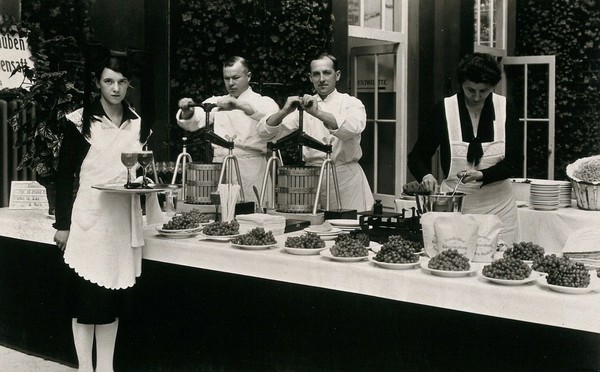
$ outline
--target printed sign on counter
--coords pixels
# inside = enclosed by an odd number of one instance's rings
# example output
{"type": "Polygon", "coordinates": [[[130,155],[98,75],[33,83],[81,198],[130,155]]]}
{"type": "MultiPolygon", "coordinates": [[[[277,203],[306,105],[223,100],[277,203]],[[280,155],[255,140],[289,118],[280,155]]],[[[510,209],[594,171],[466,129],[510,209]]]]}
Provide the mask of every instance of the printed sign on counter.
{"type": "Polygon", "coordinates": [[[42,185],[35,181],[12,181],[10,194],[9,209],[48,209],[48,203],[46,195],[46,190],[42,185]]]}

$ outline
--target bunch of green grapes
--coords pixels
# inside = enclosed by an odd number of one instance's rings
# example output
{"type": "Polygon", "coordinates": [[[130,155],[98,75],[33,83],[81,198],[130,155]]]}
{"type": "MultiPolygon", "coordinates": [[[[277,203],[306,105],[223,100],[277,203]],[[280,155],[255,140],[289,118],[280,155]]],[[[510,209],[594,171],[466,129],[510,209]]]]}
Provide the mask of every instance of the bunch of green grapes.
{"type": "Polygon", "coordinates": [[[513,247],[509,247],[504,253],[504,257],[509,258],[513,258],[522,260],[527,261],[532,261],[537,259],[543,257],[545,252],[543,247],[540,246],[531,242],[520,242],[518,243],[513,243],[513,247]]]}
{"type": "Polygon", "coordinates": [[[232,239],[232,243],[236,244],[247,245],[267,245],[273,244],[277,243],[273,235],[272,231],[265,232],[264,228],[260,227],[256,227],[248,232],[236,238],[232,239]]]}
{"type": "Polygon", "coordinates": [[[296,248],[309,248],[307,249],[324,248],[325,246],[325,241],[320,238],[316,233],[307,232],[300,236],[295,236],[287,237],[285,244],[285,247],[296,248]]]}
{"type": "Polygon", "coordinates": [[[202,231],[204,235],[220,236],[235,235],[239,233],[239,224],[235,219],[230,222],[224,222],[222,221],[214,222],[205,226],[202,231]]]}
{"type": "Polygon", "coordinates": [[[419,260],[419,256],[414,252],[412,247],[408,245],[401,245],[396,242],[390,242],[388,241],[382,245],[381,249],[376,254],[373,259],[379,262],[392,263],[414,263],[419,260]]]}
{"type": "Polygon", "coordinates": [[[199,227],[201,223],[209,222],[208,215],[202,213],[196,209],[194,209],[188,212],[184,212],[174,215],[171,220],[163,224],[162,228],[168,230],[178,230],[195,228],[199,227]]]}
{"type": "Polygon", "coordinates": [[[558,268],[556,268],[550,271],[546,279],[548,284],[578,288],[586,288],[590,283],[590,275],[589,270],[585,268],[584,263],[566,260],[562,260],[559,264],[558,268]]]}
{"type": "Polygon", "coordinates": [[[469,261],[467,257],[460,253],[455,249],[449,249],[442,252],[429,260],[428,267],[432,269],[447,271],[466,271],[470,269],[470,265],[469,261]]]}
{"type": "Polygon", "coordinates": [[[567,257],[559,257],[554,254],[551,255],[547,255],[538,258],[534,260],[532,265],[532,269],[539,272],[549,273],[552,270],[558,269],[562,261],[567,261],[570,259],[567,257]]]}
{"type": "Polygon", "coordinates": [[[413,253],[418,253],[424,251],[424,246],[422,242],[414,241],[409,240],[400,235],[393,235],[388,237],[388,243],[401,247],[405,247],[412,250],[413,253]]]}
{"type": "Polygon", "coordinates": [[[359,240],[351,238],[347,239],[343,239],[339,241],[336,238],[336,242],[330,250],[332,255],[338,257],[363,257],[368,255],[368,250],[359,240]]]}
{"type": "Polygon", "coordinates": [[[521,260],[510,258],[502,258],[492,262],[491,264],[485,265],[482,271],[483,275],[490,278],[510,280],[520,280],[528,278],[532,271],[530,267],[521,260]]]}

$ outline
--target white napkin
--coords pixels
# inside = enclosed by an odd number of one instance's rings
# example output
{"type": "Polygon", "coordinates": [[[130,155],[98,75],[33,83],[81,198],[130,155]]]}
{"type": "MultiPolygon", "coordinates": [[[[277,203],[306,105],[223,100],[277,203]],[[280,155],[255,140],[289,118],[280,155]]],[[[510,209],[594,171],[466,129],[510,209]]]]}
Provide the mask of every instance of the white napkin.
{"type": "MultiPolygon", "coordinates": [[[[139,247],[144,245],[143,232],[143,222],[140,198],[139,194],[132,194],[131,197],[131,247],[139,247]]],[[[164,220],[164,216],[161,210],[158,201],[157,193],[150,193],[146,195],[146,200],[145,204],[146,208],[146,220],[147,224],[153,224],[162,223],[164,220]]]]}
{"type": "Polygon", "coordinates": [[[218,184],[218,190],[219,194],[221,203],[221,221],[228,222],[233,220],[235,216],[235,206],[240,195],[240,191],[241,187],[236,184],[218,184]]]}

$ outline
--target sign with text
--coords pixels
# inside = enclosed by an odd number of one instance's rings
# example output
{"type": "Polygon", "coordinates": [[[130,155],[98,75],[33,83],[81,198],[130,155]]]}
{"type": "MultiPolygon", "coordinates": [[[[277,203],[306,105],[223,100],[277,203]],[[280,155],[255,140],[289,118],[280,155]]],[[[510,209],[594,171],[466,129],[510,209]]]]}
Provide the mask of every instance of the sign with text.
{"type": "Polygon", "coordinates": [[[48,209],[48,201],[46,195],[46,190],[42,185],[35,181],[12,181],[11,184],[9,209],[48,209]]]}
{"type": "MultiPolygon", "coordinates": [[[[11,75],[16,68],[21,65],[31,65],[31,53],[27,42],[27,38],[0,33],[0,89],[9,88],[16,88],[21,86],[24,78],[23,74],[18,73],[11,77],[11,75]]],[[[23,84],[23,88],[27,88],[30,84],[23,84]]],[[[30,83],[27,79],[25,83],[30,83]]]]}

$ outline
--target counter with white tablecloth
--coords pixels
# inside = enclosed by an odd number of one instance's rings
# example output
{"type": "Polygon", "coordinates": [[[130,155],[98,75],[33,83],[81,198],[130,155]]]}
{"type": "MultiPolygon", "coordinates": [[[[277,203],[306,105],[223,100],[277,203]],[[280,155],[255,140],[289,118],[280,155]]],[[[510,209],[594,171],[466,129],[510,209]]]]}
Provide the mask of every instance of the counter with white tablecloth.
{"type": "MultiPolygon", "coordinates": [[[[596,315],[600,305],[600,292],[577,295],[557,293],[533,283],[519,286],[504,286],[489,283],[478,273],[470,277],[450,278],[433,276],[418,268],[410,270],[386,270],[366,261],[350,263],[334,262],[322,256],[294,256],[281,249],[285,236],[277,236],[278,246],[265,250],[242,250],[223,242],[205,241],[198,238],[171,239],[158,236],[156,230],[150,227],[145,230],[144,267],[137,286],[138,312],[136,318],[123,320],[117,348],[116,364],[121,370],[148,365],[185,369],[193,365],[222,370],[258,369],[263,370],[339,370],[375,368],[380,370],[419,369],[441,369],[453,355],[465,353],[461,360],[480,370],[490,362],[502,370],[562,365],[588,368],[600,366],[600,357],[595,353],[600,345],[600,319],[596,315]],[[558,357],[563,350],[574,357],[558,357]]],[[[0,293],[6,293],[8,289],[22,293],[27,284],[27,273],[36,270],[36,276],[44,276],[49,263],[42,255],[58,251],[51,244],[51,221],[40,211],[16,211],[0,208],[0,234],[3,249],[0,261],[17,260],[9,269],[14,271],[0,277],[0,293]],[[19,236],[41,242],[30,247],[19,236]],[[27,268],[27,262],[37,267],[27,268]]],[[[42,313],[58,305],[50,303],[57,300],[45,290],[33,292],[17,304],[2,297],[5,310],[27,304],[42,313]],[[43,305],[34,300],[36,296],[44,297],[43,305]]],[[[28,329],[25,321],[37,318],[23,311],[0,313],[0,322],[22,317],[23,334],[16,341],[43,339],[34,333],[44,331],[38,327],[28,329]]],[[[0,325],[0,336],[11,331],[9,323],[0,325]]],[[[52,278],[46,278],[44,286],[52,286],[52,278]]],[[[68,348],[68,341],[52,343],[68,348]]],[[[48,339],[69,337],[48,335],[48,339]]]]}
{"type": "MultiPolygon", "coordinates": [[[[592,211],[579,209],[574,200],[572,206],[565,208],[559,208],[555,210],[537,210],[530,207],[524,203],[520,203],[518,208],[519,230],[519,241],[533,242],[543,247],[548,253],[561,253],[565,243],[571,233],[581,228],[589,226],[600,226],[600,211],[592,211]]],[[[416,206],[415,200],[399,199],[395,199],[395,205],[396,211],[400,211],[404,208],[409,209],[416,206]]]]}

